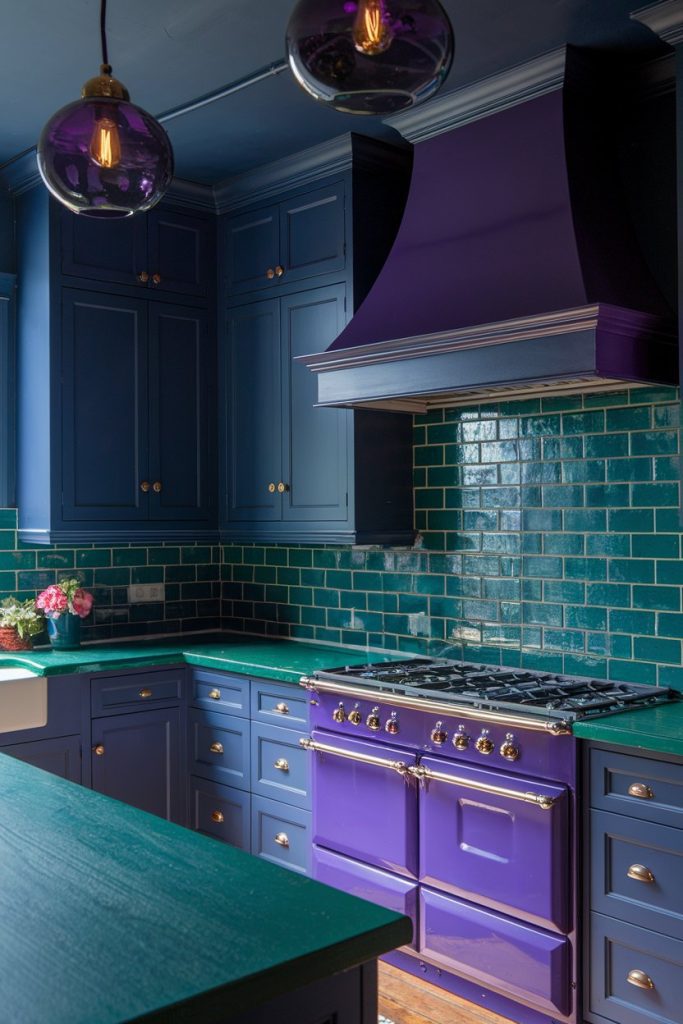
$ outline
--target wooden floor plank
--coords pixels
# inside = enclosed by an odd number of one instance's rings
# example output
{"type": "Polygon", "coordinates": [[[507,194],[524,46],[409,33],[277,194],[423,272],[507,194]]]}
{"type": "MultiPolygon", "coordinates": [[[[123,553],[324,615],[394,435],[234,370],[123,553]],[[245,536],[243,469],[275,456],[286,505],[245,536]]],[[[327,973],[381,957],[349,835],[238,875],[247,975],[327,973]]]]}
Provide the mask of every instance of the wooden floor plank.
{"type": "Polygon", "coordinates": [[[395,1024],[512,1024],[507,1019],[459,997],[451,994],[425,981],[380,960],[379,965],[379,1013],[395,1024]]]}

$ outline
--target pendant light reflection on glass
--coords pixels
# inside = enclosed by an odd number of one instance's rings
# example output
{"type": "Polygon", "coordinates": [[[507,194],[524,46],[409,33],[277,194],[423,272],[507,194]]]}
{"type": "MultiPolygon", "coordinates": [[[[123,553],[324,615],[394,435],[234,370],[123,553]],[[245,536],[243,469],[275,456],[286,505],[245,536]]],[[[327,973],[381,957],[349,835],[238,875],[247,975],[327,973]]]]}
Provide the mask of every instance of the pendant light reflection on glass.
{"type": "Polygon", "coordinates": [[[362,114],[390,114],[424,102],[437,92],[450,70],[454,48],[453,32],[448,16],[438,0],[299,0],[290,17],[286,37],[288,59],[296,80],[315,99],[342,112],[362,114]]]}
{"type": "Polygon", "coordinates": [[[102,63],[99,75],[87,81],[83,87],[80,99],[62,108],[53,115],[43,129],[37,148],[38,167],[44,183],[54,197],[76,214],[100,218],[120,218],[148,210],[160,200],[170,184],[173,176],[173,155],[171,145],[165,130],[149,113],[129,102],[128,90],[112,75],[108,62],[105,30],[106,0],[101,0],[102,63]]]}

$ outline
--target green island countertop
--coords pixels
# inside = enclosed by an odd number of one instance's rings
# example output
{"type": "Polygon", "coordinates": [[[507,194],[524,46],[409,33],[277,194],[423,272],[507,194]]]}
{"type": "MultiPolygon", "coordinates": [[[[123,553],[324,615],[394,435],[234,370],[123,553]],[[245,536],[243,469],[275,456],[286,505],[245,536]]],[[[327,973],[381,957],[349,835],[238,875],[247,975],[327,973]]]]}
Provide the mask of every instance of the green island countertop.
{"type": "Polygon", "coordinates": [[[0,1018],[18,1024],[112,1024],[134,1020],[226,1020],[309,983],[370,960],[411,939],[410,919],[326,886],[8,757],[0,754],[0,1018]]]}
{"type": "Polygon", "coordinates": [[[659,752],[683,757],[683,701],[640,709],[574,723],[571,729],[574,735],[584,739],[632,748],[638,750],[659,752]]]}
{"type": "Polygon", "coordinates": [[[388,653],[298,641],[273,639],[224,633],[217,638],[198,635],[157,640],[86,645],[74,651],[54,651],[47,649],[16,653],[0,651],[0,666],[24,666],[40,676],[97,672],[181,663],[296,683],[302,675],[316,670],[349,664],[363,664],[370,660],[378,661],[407,656],[388,653]]]}

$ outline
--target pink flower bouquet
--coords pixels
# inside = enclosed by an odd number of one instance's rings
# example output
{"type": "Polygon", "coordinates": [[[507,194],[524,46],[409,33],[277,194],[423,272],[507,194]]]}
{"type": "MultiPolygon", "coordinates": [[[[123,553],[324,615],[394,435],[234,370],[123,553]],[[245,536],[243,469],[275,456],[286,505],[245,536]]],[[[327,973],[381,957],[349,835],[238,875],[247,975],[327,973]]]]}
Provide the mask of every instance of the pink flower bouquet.
{"type": "Polygon", "coordinates": [[[92,608],[93,600],[92,594],[81,588],[79,578],[67,578],[49,586],[39,594],[36,600],[36,607],[43,612],[48,619],[55,619],[64,613],[71,613],[83,618],[87,616],[92,608]]]}

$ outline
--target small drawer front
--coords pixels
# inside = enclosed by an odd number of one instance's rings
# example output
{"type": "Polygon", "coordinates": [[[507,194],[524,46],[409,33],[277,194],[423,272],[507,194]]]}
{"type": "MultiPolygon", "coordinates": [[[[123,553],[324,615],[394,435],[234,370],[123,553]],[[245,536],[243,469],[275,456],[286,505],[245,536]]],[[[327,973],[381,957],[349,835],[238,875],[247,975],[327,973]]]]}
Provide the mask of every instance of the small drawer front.
{"type": "Polygon", "coordinates": [[[210,778],[222,783],[245,790],[249,790],[250,781],[249,758],[249,721],[227,715],[192,710],[189,714],[191,771],[195,774],[210,778]]]}
{"type": "Polygon", "coordinates": [[[250,795],[244,791],[196,777],[191,777],[191,825],[196,830],[246,851],[250,852],[250,795]]]}
{"type": "Polygon", "coordinates": [[[215,672],[202,669],[194,669],[192,676],[192,702],[194,706],[203,708],[209,711],[218,711],[245,718],[249,718],[249,679],[245,677],[233,676],[226,673],[215,672]]]}
{"type": "Polygon", "coordinates": [[[423,887],[420,891],[420,952],[459,975],[539,1009],[552,1013],[569,1014],[571,1007],[570,946],[567,939],[423,887]]]}
{"type": "Polygon", "coordinates": [[[594,810],[591,814],[592,843],[591,907],[601,913],[683,939],[683,831],[668,827],[594,810]]]}
{"type": "Polygon", "coordinates": [[[284,806],[274,801],[255,796],[252,799],[252,853],[265,859],[303,874],[310,874],[311,828],[311,812],[296,807],[284,806]]]}
{"type": "Polygon", "coordinates": [[[255,723],[252,728],[251,772],[252,776],[252,789],[254,793],[301,807],[310,808],[310,787],[309,783],[310,763],[310,754],[299,745],[298,735],[291,730],[255,723]]]}
{"type": "Polygon", "coordinates": [[[252,682],[251,705],[251,716],[253,720],[307,732],[309,718],[309,697],[300,687],[259,681],[252,682]]]}
{"type": "Polygon", "coordinates": [[[594,749],[591,752],[591,803],[594,808],[639,818],[666,825],[683,828],[683,764],[674,764],[647,758],[594,749]]]}
{"type": "Polygon", "coordinates": [[[182,697],[184,668],[172,671],[140,673],[96,679],[91,681],[91,699],[92,715],[96,717],[112,713],[119,713],[128,706],[132,710],[147,706],[155,706],[164,703],[179,701],[182,697]]]}
{"type": "Polygon", "coordinates": [[[312,852],[313,863],[312,874],[315,879],[348,893],[410,917],[413,923],[413,941],[403,948],[416,948],[417,895],[418,887],[415,883],[332,852],[315,846],[312,852]]]}
{"type": "Polygon", "coordinates": [[[680,1024],[683,999],[683,942],[633,925],[629,925],[594,913],[591,917],[591,968],[590,1011],[623,1024],[680,1024]]]}

